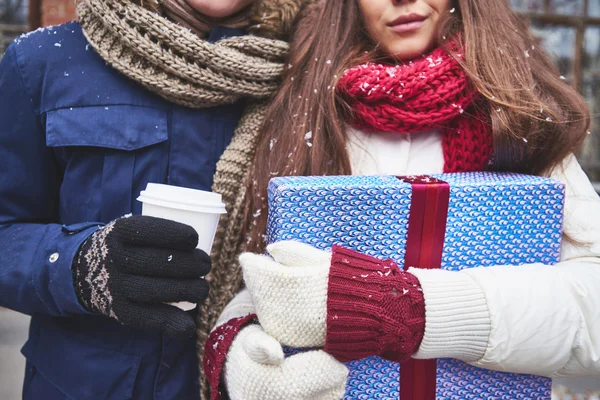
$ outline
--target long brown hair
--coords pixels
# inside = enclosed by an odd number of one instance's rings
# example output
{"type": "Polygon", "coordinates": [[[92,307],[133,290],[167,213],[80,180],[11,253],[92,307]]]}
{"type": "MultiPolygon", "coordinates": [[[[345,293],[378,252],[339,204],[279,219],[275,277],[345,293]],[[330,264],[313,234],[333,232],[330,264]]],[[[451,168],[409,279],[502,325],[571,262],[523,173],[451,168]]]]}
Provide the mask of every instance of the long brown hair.
{"type": "MultiPolygon", "coordinates": [[[[465,58],[453,55],[465,70],[483,97],[483,105],[491,114],[495,154],[491,170],[525,173],[538,175],[547,174],[582,143],[590,123],[589,111],[583,98],[564,81],[546,53],[538,46],[525,21],[512,10],[507,0],[457,0],[457,8],[443,17],[438,34],[438,42],[443,44],[445,39],[459,34],[463,40],[465,58]]],[[[259,252],[263,250],[267,218],[267,184],[273,176],[306,175],[351,175],[344,125],[349,110],[335,92],[336,82],[346,68],[378,57],[377,46],[369,41],[363,26],[357,0],[324,0],[307,10],[299,22],[292,39],[288,66],[282,82],[269,107],[247,184],[245,235],[247,239],[246,250],[259,252]]]]}

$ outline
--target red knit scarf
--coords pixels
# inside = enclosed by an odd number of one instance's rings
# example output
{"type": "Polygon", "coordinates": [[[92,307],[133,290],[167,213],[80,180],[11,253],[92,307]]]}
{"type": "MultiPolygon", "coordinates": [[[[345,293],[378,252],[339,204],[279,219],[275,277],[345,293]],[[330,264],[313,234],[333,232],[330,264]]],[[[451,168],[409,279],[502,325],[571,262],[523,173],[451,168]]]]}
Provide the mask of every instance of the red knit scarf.
{"type": "Polygon", "coordinates": [[[439,48],[427,55],[403,65],[394,66],[369,63],[348,69],[340,80],[337,89],[352,108],[353,114],[351,125],[359,129],[374,132],[393,132],[408,134],[440,129],[443,133],[444,172],[459,172],[476,171],[485,169],[493,151],[493,145],[488,113],[481,110],[481,103],[475,104],[480,96],[470,83],[470,79],[454,58],[450,56],[446,50],[439,48]]]}

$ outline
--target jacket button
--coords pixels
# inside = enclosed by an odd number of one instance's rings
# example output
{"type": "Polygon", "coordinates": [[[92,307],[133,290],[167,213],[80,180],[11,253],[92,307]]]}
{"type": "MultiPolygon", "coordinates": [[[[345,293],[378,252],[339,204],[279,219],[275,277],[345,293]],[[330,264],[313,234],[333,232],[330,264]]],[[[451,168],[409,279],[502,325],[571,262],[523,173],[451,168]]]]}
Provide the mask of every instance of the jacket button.
{"type": "Polygon", "coordinates": [[[59,258],[59,253],[54,253],[49,257],[49,261],[52,263],[55,263],[59,258]]]}

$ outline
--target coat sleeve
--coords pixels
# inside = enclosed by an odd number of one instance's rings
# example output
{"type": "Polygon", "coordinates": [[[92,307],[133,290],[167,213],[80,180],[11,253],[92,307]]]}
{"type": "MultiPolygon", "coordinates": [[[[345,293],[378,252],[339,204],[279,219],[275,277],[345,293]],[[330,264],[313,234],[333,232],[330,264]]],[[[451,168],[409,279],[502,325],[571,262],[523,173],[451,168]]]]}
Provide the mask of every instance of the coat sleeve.
{"type": "Polygon", "coordinates": [[[46,147],[44,130],[41,117],[35,108],[37,101],[32,95],[24,80],[22,70],[23,63],[17,51],[18,43],[13,43],[8,49],[0,63],[0,305],[29,315],[37,313],[59,316],[87,313],[78,301],[73,287],[71,267],[73,259],[81,243],[97,228],[99,224],[87,223],[74,226],[65,226],[58,224],[57,208],[61,178],[52,150],[46,147]]]}
{"type": "Polygon", "coordinates": [[[416,358],[458,358],[483,368],[502,371],[533,374],[553,377],[600,375],[600,201],[587,177],[572,155],[551,176],[566,185],[564,228],[569,240],[563,240],[561,262],[553,266],[536,264],[521,266],[502,266],[464,270],[460,272],[411,270],[420,280],[425,295],[426,311],[426,333],[416,358]]]}

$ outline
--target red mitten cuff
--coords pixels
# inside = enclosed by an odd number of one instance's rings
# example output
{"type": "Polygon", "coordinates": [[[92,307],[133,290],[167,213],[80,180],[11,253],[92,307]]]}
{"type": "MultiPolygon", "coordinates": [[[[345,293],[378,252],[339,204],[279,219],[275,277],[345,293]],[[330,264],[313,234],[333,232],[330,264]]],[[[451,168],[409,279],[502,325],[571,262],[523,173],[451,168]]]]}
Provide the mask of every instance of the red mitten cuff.
{"type": "Polygon", "coordinates": [[[222,386],[222,374],[226,358],[229,350],[238,332],[247,325],[258,322],[255,313],[247,316],[238,318],[234,318],[214,329],[209,336],[205,344],[203,360],[203,368],[209,384],[211,392],[211,400],[226,400],[228,397],[222,386]]]}
{"type": "Polygon", "coordinates": [[[377,355],[392,361],[404,361],[417,351],[424,335],[425,323],[425,306],[423,293],[418,279],[412,274],[401,271],[396,263],[390,260],[382,260],[339,246],[334,246],[332,256],[328,287],[327,312],[327,326],[325,350],[343,362],[377,355]]]}

